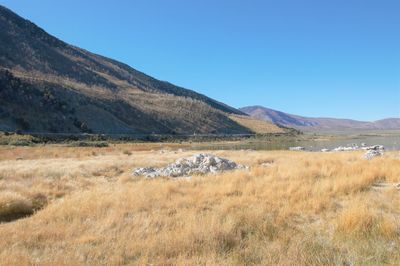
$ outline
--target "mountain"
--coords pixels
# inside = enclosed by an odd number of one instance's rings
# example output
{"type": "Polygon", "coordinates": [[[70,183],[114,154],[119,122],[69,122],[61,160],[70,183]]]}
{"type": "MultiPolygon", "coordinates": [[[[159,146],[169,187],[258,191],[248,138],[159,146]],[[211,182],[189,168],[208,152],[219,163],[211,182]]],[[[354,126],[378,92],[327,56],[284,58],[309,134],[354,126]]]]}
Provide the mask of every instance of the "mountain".
{"type": "Polygon", "coordinates": [[[247,106],[239,109],[253,117],[274,123],[280,125],[288,127],[293,127],[298,129],[307,131],[320,130],[338,130],[361,129],[400,129],[400,118],[392,118],[380,120],[372,122],[359,121],[348,119],[324,118],[312,118],[289,114],[260,106],[247,106]]]}
{"type": "Polygon", "coordinates": [[[373,122],[375,126],[379,128],[394,129],[400,129],[400,118],[389,118],[385,119],[379,120],[373,122]]]}
{"type": "MultiPolygon", "coordinates": [[[[165,134],[221,133],[226,134],[239,134],[254,133],[252,129],[239,122],[249,117],[238,110],[196,92],[176,86],[167,82],[158,80],[134,69],[127,65],[68,44],[50,35],[31,22],[22,18],[5,7],[0,7],[0,130],[11,131],[18,129],[27,132],[82,133],[129,134],[146,134],[150,133],[165,134]],[[242,119],[231,119],[238,116],[242,119]]],[[[277,126],[267,123],[273,131],[283,131],[277,126]]]]}

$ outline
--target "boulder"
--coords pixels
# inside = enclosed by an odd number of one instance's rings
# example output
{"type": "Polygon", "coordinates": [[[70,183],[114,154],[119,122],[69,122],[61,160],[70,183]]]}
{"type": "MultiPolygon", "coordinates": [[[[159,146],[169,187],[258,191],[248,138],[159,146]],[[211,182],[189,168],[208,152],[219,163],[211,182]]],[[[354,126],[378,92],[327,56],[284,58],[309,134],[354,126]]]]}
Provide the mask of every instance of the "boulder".
{"type": "Polygon", "coordinates": [[[155,168],[151,167],[143,168],[138,168],[133,171],[133,176],[145,176],[149,178],[162,177],[180,177],[192,175],[197,174],[202,174],[213,173],[231,170],[240,169],[247,169],[247,167],[242,165],[236,164],[235,162],[209,154],[197,154],[190,157],[178,159],[176,162],[161,168],[155,168]]]}
{"type": "Polygon", "coordinates": [[[370,160],[376,157],[382,156],[384,154],[379,150],[368,150],[363,156],[364,159],[370,160]]]}
{"type": "Polygon", "coordinates": [[[372,146],[364,147],[361,149],[366,150],[376,150],[381,151],[385,149],[384,146],[380,145],[374,145],[372,146]]]}
{"type": "Polygon", "coordinates": [[[289,150],[292,151],[303,151],[306,149],[303,147],[299,146],[297,147],[290,147],[289,150]]]}
{"type": "Polygon", "coordinates": [[[348,147],[350,146],[344,147],[345,146],[340,146],[332,150],[337,152],[344,151],[353,151],[358,149],[358,147],[354,146],[352,146],[348,147]]]}

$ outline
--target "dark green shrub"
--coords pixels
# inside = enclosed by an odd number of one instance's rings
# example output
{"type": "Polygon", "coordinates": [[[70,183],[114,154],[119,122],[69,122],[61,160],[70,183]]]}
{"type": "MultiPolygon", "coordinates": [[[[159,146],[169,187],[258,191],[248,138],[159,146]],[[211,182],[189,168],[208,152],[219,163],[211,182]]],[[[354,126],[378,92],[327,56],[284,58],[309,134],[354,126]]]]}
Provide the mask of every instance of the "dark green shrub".
{"type": "Polygon", "coordinates": [[[73,142],[69,144],[69,146],[74,147],[107,147],[109,146],[108,142],[102,141],[79,141],[77,142],[73,142]]]}

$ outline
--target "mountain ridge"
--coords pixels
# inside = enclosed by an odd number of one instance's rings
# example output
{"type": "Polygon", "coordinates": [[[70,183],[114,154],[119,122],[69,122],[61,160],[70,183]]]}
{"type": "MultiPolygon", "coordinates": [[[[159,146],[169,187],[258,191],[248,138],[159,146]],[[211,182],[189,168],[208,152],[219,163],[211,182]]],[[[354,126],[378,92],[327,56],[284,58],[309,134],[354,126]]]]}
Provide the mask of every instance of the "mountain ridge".
{"type": "Polygon", "coordinates": [[[323,117],[308,117],[291,114],[279,111],[258,105],[246,106],[238,109],[253,117],[284,126],[293,127],[302,130],[335,130],[358,129],[400,129],[400,118],[389,118],[373,121],[360,121],[351,119],[347,119],[323,117]]]}
{"type": "MultiPolygon", "coordinates": [[[[158,80],[125,64],[66,43],[48,33],[33,23],[21,17],[5,7],[0,5],[0,90],[0,130],[19,130],[33,132],[76,133],[134,134],[251,134],[256,132],[231,118],[232,115],[247,117],[244,113],[232,107],[194,91],[177,86],[165,81],[158,80]]],[[[279,127],[271,125],[272,131],[280,131],[279,127]]]]}

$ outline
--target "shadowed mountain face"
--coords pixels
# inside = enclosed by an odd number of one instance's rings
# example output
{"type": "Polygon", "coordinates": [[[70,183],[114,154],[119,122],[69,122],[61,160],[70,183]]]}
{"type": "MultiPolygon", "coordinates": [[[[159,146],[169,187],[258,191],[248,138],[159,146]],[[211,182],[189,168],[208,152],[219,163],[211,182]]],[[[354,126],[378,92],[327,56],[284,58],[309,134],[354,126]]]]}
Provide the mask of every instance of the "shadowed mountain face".
{"type": "Polygon", "coordinates": [[[211,133],[250,133],[253,132],[228,117],[232,115],[244,115],[241,111],[190,90],[178,87],[167,82],[157,80],[121,63],[67,44],[48,34],[40,28],[4,7],[0,7],[0,130],[14,130],[18,129],[29,132],[52,132],[75,133],[85,132],[126,134],[141,133],[176,134],[211,133]]]}
{"type": "Polygon", "coordinates": [[[372,122],[359,121],[347,119],[323,118],[316,118],[304,117],[285,113],[260,106],[247,106],[239,109],[242,111],[253,117],[284,126],[297,128],[298,129],[307,131],[308,130],[338,130],[361,129],[400,129],[400,118],[392,118],[380,120],[372,122]]]}

